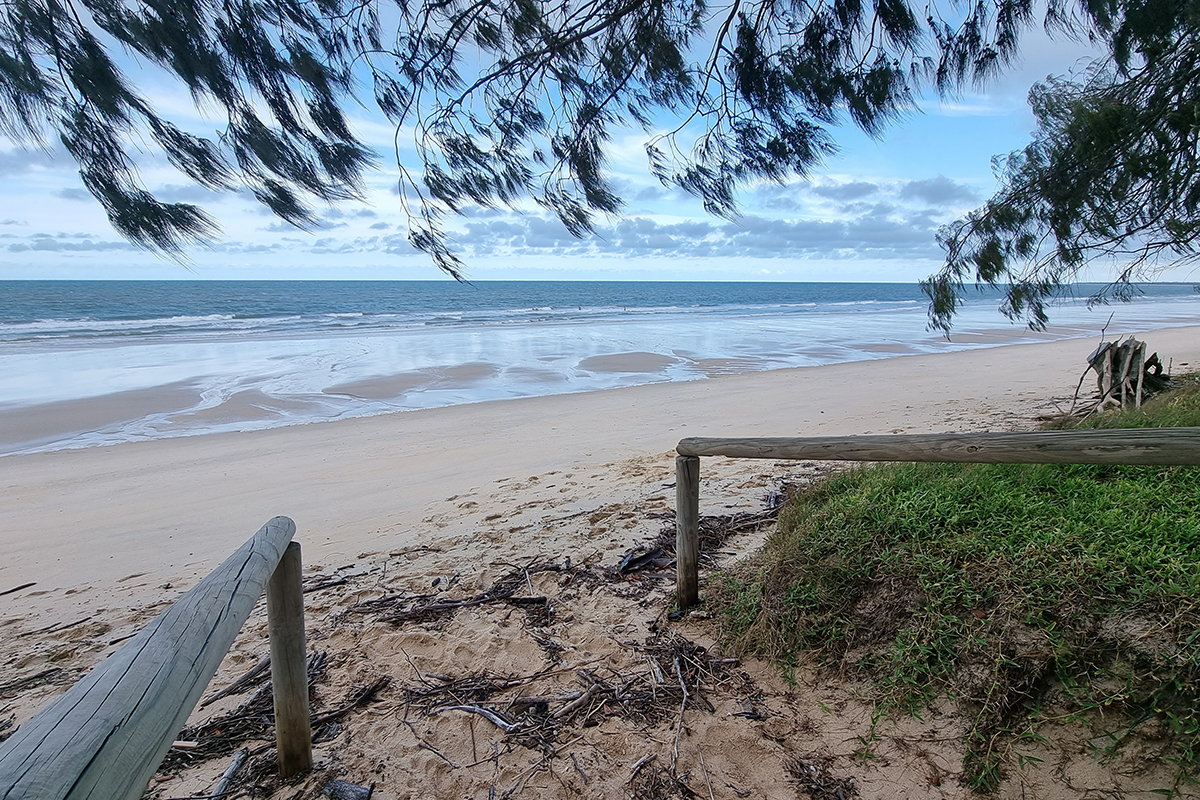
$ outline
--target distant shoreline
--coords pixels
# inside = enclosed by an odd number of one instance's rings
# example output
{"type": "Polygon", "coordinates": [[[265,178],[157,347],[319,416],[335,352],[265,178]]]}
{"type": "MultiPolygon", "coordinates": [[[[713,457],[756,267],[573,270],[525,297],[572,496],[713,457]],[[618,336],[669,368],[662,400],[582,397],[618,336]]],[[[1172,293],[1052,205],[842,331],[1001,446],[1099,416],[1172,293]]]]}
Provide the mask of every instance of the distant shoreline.
{"type": "MultiPolygon", "coordinates": [[[[788,365],[765,369],[753,359],[726,358],[690,359],[644,351],[591,355],[579,363],[588,372],[613,379],[612,385],[598,387],[571,387],[564,378],[550,371],[528,370],[526,388],[488,395],[478,391],[479,384],[504,372],[511,376],[520,370],[503,370],[502,365],[474,362],[450,367],[384,375],[331,385],[316,396],[272,396],[255,387],[238,390],[213,402],[202,380],[185,380],[159,386],[110,393],[93,397],[20,405],[0,405],[0,457],[114,445],[126,442],[196,437],[219,433],[256,431],[334,421],[514,399],[609,391],[624,386],[702,381],[718,377],[796,369],[788,365]],[[406,406],[401,404],[410,391],[446,401],[406,406]],[[687,368],[693,372],[688,378],[671,377],[669,369],[687,368]]],[[[941,352],[973,351],[1041,341],[1060,341],[1092,337],[1093,332],[1062,328],[1046,333],[1000,329],[959,334],[941,352]]],[[[901,342],[862,342],[854,358],[841,358],[832,350],[816,366],[874,361],[923,353],[901,342]]],[[[1108,339],[1122,334],[1123,328],[1108,332],[1108,339]]]]}
{"type": "Polygon", "coordinates": [[[182,293],[173,286],[113,282],[100,292],[92,282],[46,282],[9,303],[0,316],[0,456],[272,428],[525,397],[572,394],[652,383],[691,383],[721,376],[1082,337],[1200,322],[1200,295],[1175,289],[1137,302],[1088,311],[1080,301],[1054,307],[1049,331],[1035,332],[1002,319],[989,298],[968,304],[950,341],[926,327],[925,306],[917,287],[906,284],[646,284],[500,282],[484,291],[432,282],[416,289],[408,282],[293,285],[285,282],[196,282],[182,293]]]}

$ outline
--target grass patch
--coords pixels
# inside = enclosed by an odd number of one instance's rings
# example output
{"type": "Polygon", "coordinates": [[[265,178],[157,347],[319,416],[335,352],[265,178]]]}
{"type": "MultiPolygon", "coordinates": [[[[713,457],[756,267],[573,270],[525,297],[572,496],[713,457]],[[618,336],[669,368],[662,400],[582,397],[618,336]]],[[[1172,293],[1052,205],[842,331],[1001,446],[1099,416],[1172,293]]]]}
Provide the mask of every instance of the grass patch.
{"type": "MultiPolygon", "coordinates": [[[[781,515],[777,529],[758,558],[723,576],[716,588],[728,635],[742,649],[788,662],[800,657],[869,681],[877,693],[879,713],[918,712],[939,694],[957,699],[970,719],[964,766],[972,786],[983,791],[997,787],[1007,753],[1021,736],[1036,736],[1036,722],[1049,702],[1084,720],[1090,710],[1103,710],[1112,728],[1148,730],[1172,743],[1164,758],[1175,761],[1178,780],[1188,780],[1200,760],[1200,467],[914,464],[888,464],[856,469],[833,477],[795,497],[781,515]]],[[[1200,426],[1200,382],[1190,378],[1141,409],[1088,420],[1084,427],[1200,426]]]]}
{"type": "Polygon", "coordinates": [[[1200,372],[1172,377],[1172,386],[1170,390],[1155,397],[1138,409],[1131,408],[1093,415],[1081,421],[1064,419],[1049,423],[1046,427],[1054,429],[1097,428],[1182,427],[1200,427],[1200,372]]]}

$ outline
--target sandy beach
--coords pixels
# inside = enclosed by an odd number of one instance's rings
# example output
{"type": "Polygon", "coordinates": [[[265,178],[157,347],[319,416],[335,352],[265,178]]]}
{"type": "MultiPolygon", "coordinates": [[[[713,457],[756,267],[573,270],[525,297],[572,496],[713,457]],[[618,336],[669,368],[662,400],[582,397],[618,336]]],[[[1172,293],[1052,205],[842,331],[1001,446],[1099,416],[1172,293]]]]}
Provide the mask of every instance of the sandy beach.
{"type": "MultiPolygon", "coordinates": [[[[668,630],[712,648],[719,632],[701,616],[678,624],[666,622],[670,581],[650,582],[642,595],[626,587],[582,587],[565,580],[564,558],[599,569],[658,532],[673,505],[673,446],[683,436],[762,436],[913,433],[1030,428],[1037,417],[1069,407],[1095,339],[1069,340],[735,375],[563,395],[497,401],[242,433],[228,433],[0,458],[0,591],[32,585],[0,596],[0,687],[44,672],[50,676],[4,693],[0,714],[19,723],[222,560],[274,514],[295,519],[308,575],[348,579],[340,587],[308,596],[312,644],[330,652],[325,702],[335,706],[348,689],[385,674],[393,686],[370,713],[317,751],[325,776],[378,785],[374,797],[486,797],[519,786],[518,797],[637,797],[629,766],[651,750],[662,764],[677,728],[673,717],[635,725],[614,715],[562,738],[551,755],[513,745],[485,721],[447,714],[396,721],[413,700],[395,687],[418,684],[425,672],[459,677],[480,670],[511,675],[558,669],[521,688],[532,695],[579,688],[579,669],[625,672],[647,655],[620,642],[643,642],[668,630]],[[352,605],[400,591],[427,591],[433,580],[467,594],[533,562],[561,565],[527,577],[531,590],[554,598],[556,621],[536,623],[501,609],[459,614],[450,624],[372,627],[367,616],[345,621],[352,605]]],[[[786,685],[772,665],[746,662],[739,669],[762,693],[757,721],[738,713],[753,693],[737,694],[738,676],[726,670],[713,679],[710,721],[688,721],[689,741],[678,761],[697,793],[719,797],[796,797],[786,755],[820,754],[831,774],[852,775],[859,797],[966,797],[968,791],[955,781],[953,720],[903,721],[879,758],[853,772],[855,739],[869,723],[870,708],[845,687],[786,685]],[[820,715],[816,708],[841,708],[841,714],[820,715]]],[[[822,465],[705,459],[702,466],[701,514],[757,511],[780,482],[820,474],[822,465]]],[[[1096,765],[1071,762],[1069,781],[1049,769],[1007,781],[1004,796],[1080,797],[1114,777],[1096,765]]],[[[1177,372],[1200,366],[1200,326],[1139,333],[1177,372]]],[[[212,686],[227,684],[257,659],[266,645],[257,611],[212,686]]],[[[205,791],[228,760],[219,759],[185,770],[154,789],[163,798],[205,791]]],[[[758,533],[729,543],[731,553],[745,553],[762,540],[758,533]]],[[[204,716],[230,709],[234,698],[197,713],[204,716]]],[[[316,796],[315,776],[299,796],[316,796]]]]}

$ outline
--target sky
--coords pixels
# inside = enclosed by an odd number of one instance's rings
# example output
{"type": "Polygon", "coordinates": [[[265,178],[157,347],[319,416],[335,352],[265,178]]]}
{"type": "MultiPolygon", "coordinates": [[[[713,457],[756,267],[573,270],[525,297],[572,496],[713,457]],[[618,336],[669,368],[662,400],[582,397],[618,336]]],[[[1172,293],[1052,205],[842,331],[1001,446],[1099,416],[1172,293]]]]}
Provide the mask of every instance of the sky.
{"type": "MultiPolygon", "coordinates": [[[[738,197],[741,216],[731,222],[705,214],[699,200],[658,183],[648,172],[641,130],[617,138],[608,154],[616,186],[626,204],[620,217],[600,220],[598,235],[575,239],[558,221],[528,202],[515,209],[469,208],[464,216],[447,220],[470,280],[621,280],[918,281],[938,269],[942,256],[935,239],[937,228],[981,204],[995,188],[991,157],[1023,147],[1035,125],[1025,99],[1032,82],[1079,68],[1089,53],[1085,45],[1065,40],[1051,41],[1039,33],[1026,40],[1019,64],[986,88],[947,100],[922,97],[919,112],[891,126],[878,141],[849,126],[833,131],[840,150],[807,178],[747,187],[738,197]]],[[[198,203],[217,218],[223,233],[211,246],[190,249],[186,264],[160,259],[125,242],[112,230],[99,204],[84,190],[72,160],[59,148],[48,152],[18,149],[0,138],[0,279],[362,279],[431,280],[445,277],[426,256],[408,246],[406,217],[396,190],[392,126],[360,109],[352,121],[361,138],[380,152],[382,168],[367,177],[367,201],[323,209],[317,230],[304,232],[284,223],[242,193],[217,194],[188,183],[164,161],[147,154],[140,164],[140,176],[160,200],[198,203]]],[[[203,117],[176,88],[161,82],[160,76],[127,64],[128,75],[158,107],[203,125],[203,117]]],[[[1190,276],[1167,273],[1165,279],[1188,280],[1190,276]]]]}

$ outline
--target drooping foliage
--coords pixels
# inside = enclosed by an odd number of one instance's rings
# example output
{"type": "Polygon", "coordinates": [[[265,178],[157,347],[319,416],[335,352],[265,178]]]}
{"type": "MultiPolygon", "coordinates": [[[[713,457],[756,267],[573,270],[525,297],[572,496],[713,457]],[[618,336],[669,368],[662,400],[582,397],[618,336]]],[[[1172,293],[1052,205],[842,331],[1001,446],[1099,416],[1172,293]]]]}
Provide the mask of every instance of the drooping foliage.
{"type": "MultiPolygon", "coordinates": [[[[376,106],[417,147],[421,164],[397,163],[401,196],[412,210],[411,241],[453,275],[460,267],[439,226],[439,215],[471,203],[495,205],[532,195],[577,234],[591,230],[595,213],[615,213],[622,203],[605,164],[613,135],[639,123],[647,132],[648,161],[656,177],[698,195],[713,214],[734,215],[736,189],[746,181],[805,174],[835,147],[830,128],[847,118],[871,134],[912,106],[913,93],[929,82],[944,90],[989,76],[1015,56],[1023,28],[1034,22],[1034,0],[977,0],[940,19],[927,6],[903,0],[739,0],[716,6],[701,0],[8,0],[0,6],[0,131],[22,144],[41,143],[56,133],[79,165],[84,184],[102,202],[116,228],[135,243],[170,254],[213,233],[213,221],[194,205],[162,203],[144,189],[131,152],[151,140],[191,179],[212,190],[245,187],[278,216],[301,227],[316,222],[312,204],[359,196],[362,174],[376,156],[354,135],[346,115],[358,103],[376,106]],[[135,68],[166,74],[187,88],[192,100],[219,120],[218,134],[186,130],[153,105],[128,73],[135,68]]],[[[1052,0],[1046,23],[1083,32],[1117,30],[1130,0],[1052,0]]]]}
{"type": "Polygon", "coordinates": [[[1034,87],[1029,98],[1038,126],[1030,145],[997,161],[1001,187],[983,207],[941,230],[938,238],[948,253],[944,267],[922,285],[931,299],[931,323],[947,331],[968,280],[1005,288],[1002,312],[1037,329],[1047,324],[1046,300],[1091,262],[1113,268],[1116,277],[1093,300],[1124,299],[1137,290],[1133,281],[1153,275],[1157,267],[1196,260],[1200,223],[1200,2],[1147,2],[1127,5],[1103,4],[1090,8],[1112,58],[1093,65],[1080,80],[1051,79],[1034,87]]]}

